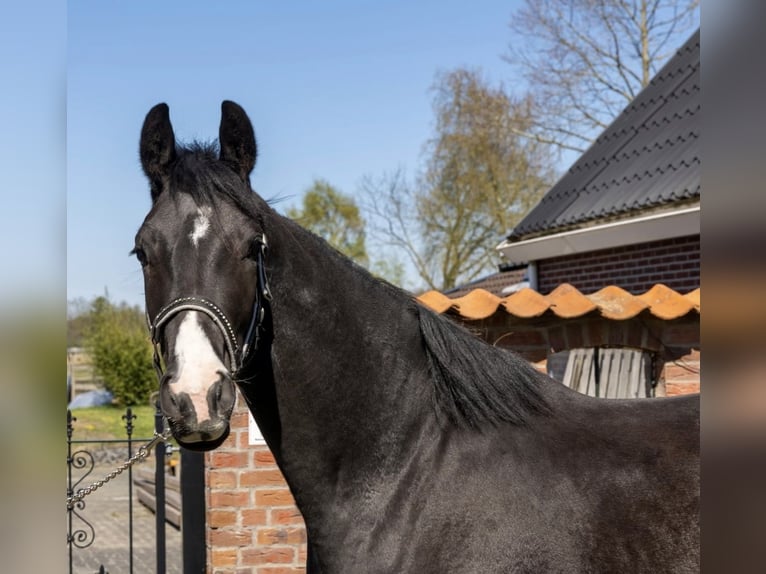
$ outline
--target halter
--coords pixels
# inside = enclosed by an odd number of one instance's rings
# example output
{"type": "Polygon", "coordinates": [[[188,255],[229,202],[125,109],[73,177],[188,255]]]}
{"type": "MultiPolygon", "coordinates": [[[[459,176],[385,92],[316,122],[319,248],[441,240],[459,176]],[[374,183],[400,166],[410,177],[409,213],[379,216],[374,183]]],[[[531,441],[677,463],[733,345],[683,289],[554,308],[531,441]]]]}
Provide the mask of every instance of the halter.
{"type": "Polygon", "coordinates": [[[160,356],[160,346],[159,341],[164,325],[177,314],[187,310],[198,311],[210,317],[223,334],[226,348],[230,358],[230,372],[233,377],[242,368],[253,349],[257,350],[263,333],[266,308],[272,297],[265,271],[265,257],[268,245],[265,234],[259,234],[255,240],[259,246],[256,254],[257,274],[257,283],[252,315],[241,349],[238,345],[235,331],[225,313],[213,302],[203,297],[191,296],[177,298],[160,309],[153,322],[148,320],[154,352],[153,363],[160,379],[162,379],[163,373],[160,356]]]}

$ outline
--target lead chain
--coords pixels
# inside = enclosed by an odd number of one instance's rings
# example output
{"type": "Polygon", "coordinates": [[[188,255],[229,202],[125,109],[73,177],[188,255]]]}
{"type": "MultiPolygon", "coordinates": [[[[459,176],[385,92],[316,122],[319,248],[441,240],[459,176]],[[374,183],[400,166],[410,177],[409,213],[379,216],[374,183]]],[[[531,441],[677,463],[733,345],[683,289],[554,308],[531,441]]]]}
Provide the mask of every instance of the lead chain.
{"type": "Polygon", "coordinates": [[[99,480],[84,488],[78,490],[76,494],[67,497],[67,509],[71,510],[75,504],[100,488],[137,462],[147,457],[154,446],[161,442],[167,441],[170,436],[170,430],[163,433],[155,432],[153,438],[146,444],[140,447],[136,453],[118,467],[106,475],[103,479],[99,480]]]}

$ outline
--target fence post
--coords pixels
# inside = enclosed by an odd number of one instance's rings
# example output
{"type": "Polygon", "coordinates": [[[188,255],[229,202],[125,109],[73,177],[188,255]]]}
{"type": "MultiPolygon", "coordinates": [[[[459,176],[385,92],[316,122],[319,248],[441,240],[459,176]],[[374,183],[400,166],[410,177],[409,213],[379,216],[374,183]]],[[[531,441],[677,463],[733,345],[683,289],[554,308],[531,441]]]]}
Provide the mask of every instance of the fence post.
{"type": "MultiPolygon", "coordinates": [[[[128,526],[129,548],[129,573],[133,574],[134,570],[133,547],[133,475],[132,466],[128,468],[128,492],[129,522],[128,526]]],[[[133,421],[136,417],[132,412],[131,407],[126,407],[126,413],[121,417],[125,422],[125,426],[127,438],[128,460],[133,456],[132,443],[133,421]]]]}
{"type": "MultiPolygon", "coordinates": [[[[155,492],[156,508],[155,512],[156,528],[156,552],[157,574],[166,574],[166,548],[165,525],[166,516],[165,497],[165,458],[166,448],[164,443],[160,441],[155,448],[155,492]]],[[[164,424],[158,396],[156,404],[155,419],[155,431],[159,433],[164,433],[164,424]]]]}
{"type": "Polygon", "coordinates": [[[180,480],[182,503],[182,526],[183,570],[185,574],[206,574],[206,550],[205,531],[206,527],[205,494],[204,453],[191,451],[181,448],[180,480]]]}
{"type": "MultiPolygon", "coordinates": [[[[67,409],[67,473],[67,497],[71,497],[74,493],[72,485],[72,444],[73,422],[77,419],[71,415],[71,411],[67,409]]],[[[73,508],[67,507],[67,519],[68,523],[67,538],[68,552],[69,572],[72,573],[73,561],[73,540],[72,536],[73,522],[73,508]]]]}

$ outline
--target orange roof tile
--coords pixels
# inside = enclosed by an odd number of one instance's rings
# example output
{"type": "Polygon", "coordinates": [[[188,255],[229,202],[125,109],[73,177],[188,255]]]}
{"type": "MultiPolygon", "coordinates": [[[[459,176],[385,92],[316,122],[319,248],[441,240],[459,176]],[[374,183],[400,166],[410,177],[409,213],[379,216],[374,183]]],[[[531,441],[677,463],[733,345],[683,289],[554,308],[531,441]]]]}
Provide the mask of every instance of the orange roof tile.
{"type": "Polygon", "coordinates": [[[438,313],[443,313],[449,309],[452,305],[452,300],[448,297],[440,292],[435,290],[431,290],[417,297],[418,301],[429,308],[438,313]]]}
{"type": "Polygon", "coordinates": [[[503,309],[510,315],[520,318],[530,318],[540,316],[549,311],[561,318],[576,318],[597,310],[603,317],[614,320],[624,320],[634,317],[644,311],[664,320],[676,319],[692,311],[700,312],[700,288],[683,295],[661,284],[657,284],[641,295],[633,295],[614,285],[607,286],[595,293],[585,295],[571,285],[563,283],[548,295],[543,295],[531,289],[526,288],[502,298],[482,289],[476,289],[460,297],[452,299],[437,291],[429,291],[417,297],[418,301],[441,314],[452,310],[465,319],[472,320],[484,319],[503,309]]]}
{"type": "Polygon", "coordinates": [[[524,318],[529,318],[542,315],[550,306],[546,298],[539,293],[529,288],[524,288],[512,295],[500,300],[502,305],[509,314],[524,318]]]}
{"type": "Polygon", "coordinates": [[[694,306],[694,308],[700,313],[700,288],[697,289],[689,293],[685,296],[694,306]]]}
{"type": "Polygon", "coordinates": [[[546,298],[550,303],[551,310],[560,317],[565,318],[572,318],[581,316],[596,309],[597,306],[570,284],[564,283],[554,289],[546,298]]]}
{"type": "Polygon", "coordinates": [[[461,297],[452,300],[454,308],[465,318],[475,320],[487,318],[495,313],[500,303],[500,298],[483,289],[479,288],[471,291],[461,297]]]}
{"type": "Polygon", "coordinates": [[[609,319],[620,320],[632,318],[650,306],[639,297],[635,296],[616,286],[610,285],[587,297],[596,304],[604,317],[609,319]]]}
{"type": "Polygon", "coordinates": [[[639,297],[651,308],[654,315],[664,319],[672,319],[684,315],[695,308],[699,311],[699,289],[686,296],[683,296],[662,284],[657,284],[648,291],[639,297]],[[690,294],[697,292],[696,306],[693,300],[688,299],[690,294]]]}

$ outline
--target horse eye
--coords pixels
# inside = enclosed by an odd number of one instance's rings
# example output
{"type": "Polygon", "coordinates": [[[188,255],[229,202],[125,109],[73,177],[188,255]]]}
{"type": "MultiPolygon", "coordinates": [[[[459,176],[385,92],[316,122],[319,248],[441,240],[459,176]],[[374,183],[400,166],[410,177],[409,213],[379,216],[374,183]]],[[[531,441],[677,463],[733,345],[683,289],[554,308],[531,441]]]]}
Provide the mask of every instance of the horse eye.
{"type": "Polygon", "coordinates": [[[148,264],[147,256],[143,249],[136,247],[130,252],[135,255],[141,266],[144,267],[148,264]]]}

